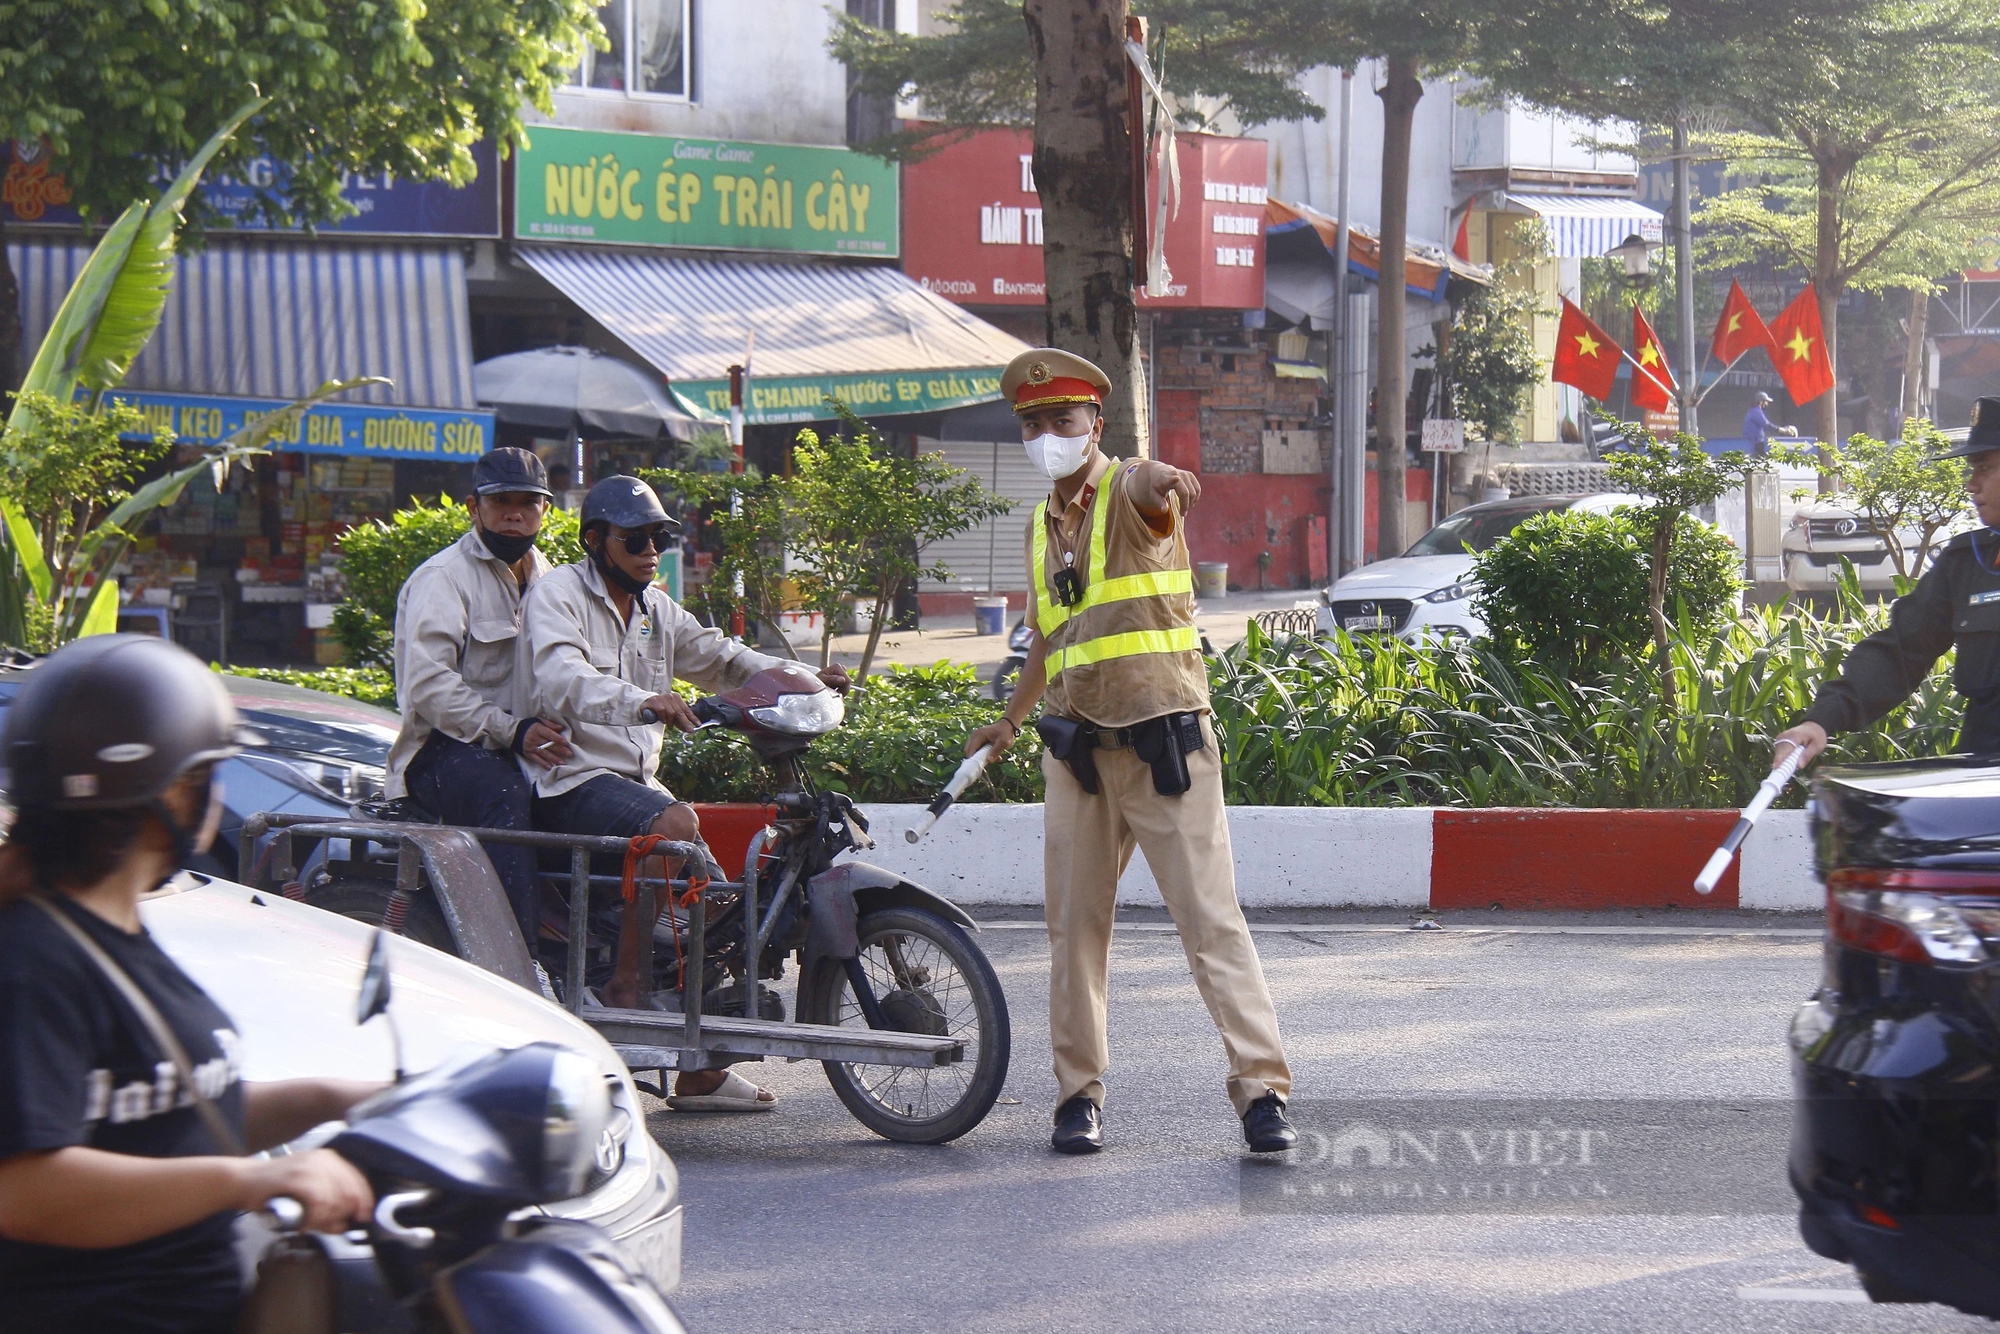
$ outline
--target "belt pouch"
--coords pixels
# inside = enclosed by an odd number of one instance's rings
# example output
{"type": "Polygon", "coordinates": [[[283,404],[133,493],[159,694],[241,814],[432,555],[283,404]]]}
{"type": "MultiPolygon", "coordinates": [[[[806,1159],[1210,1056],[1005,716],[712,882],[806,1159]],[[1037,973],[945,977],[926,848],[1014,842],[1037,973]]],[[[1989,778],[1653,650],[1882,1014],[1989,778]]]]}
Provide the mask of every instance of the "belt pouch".
{"type": "Polygon", "coordinates": [[[1164,715],[1135,725],[1130,729],[1135,753],[1151,767],[1155,791],[1164,796],[1179,796],[1191,788],[1191,778],[1185,761],[1181,731],[1177,724],[1180,715],[1164,715]]]}
{"type": "Polygon", "coordinates": [[[1037,730],[1051,755],[1068,766],[1079,785],[1090,795],[1099,793],[1099,780],[1094,758],[1097,728],[1092,724],[1058,715],[1045,714],[1035,722],[1037,730]]]}

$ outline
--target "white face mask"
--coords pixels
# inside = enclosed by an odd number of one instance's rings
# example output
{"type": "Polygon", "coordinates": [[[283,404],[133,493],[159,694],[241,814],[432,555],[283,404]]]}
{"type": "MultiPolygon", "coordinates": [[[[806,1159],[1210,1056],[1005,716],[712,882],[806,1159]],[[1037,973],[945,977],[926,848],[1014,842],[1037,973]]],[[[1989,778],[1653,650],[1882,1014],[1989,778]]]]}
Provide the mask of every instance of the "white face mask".
{"type": "Polygon", "coordinates": [[[1092,439],[1090,432],[1078,437],[1067,437],[1047,432],[1024,442],[1024,448],[1031,464],[1051,481],[1058,481],[1075,473],[1083,466],[1091,447],[1092,439]]]}

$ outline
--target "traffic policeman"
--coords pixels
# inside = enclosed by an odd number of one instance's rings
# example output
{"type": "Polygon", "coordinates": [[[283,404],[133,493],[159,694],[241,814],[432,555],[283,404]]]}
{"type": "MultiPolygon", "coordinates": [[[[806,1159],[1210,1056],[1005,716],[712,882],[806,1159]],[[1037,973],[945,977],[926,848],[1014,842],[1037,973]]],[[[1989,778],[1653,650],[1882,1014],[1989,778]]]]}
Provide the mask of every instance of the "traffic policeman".
{"type": "MultiPolygon", "coordinates": [[[[515,640],[521,629],[523,593],[551,569],[534,544],[552,497],[541,458],[522,448],[498,448],[474,464],[470,532],[414,570],[399,593],[395,629],[395,672],[402,724],[388,759],[385,795],[392,800],[410,798],[449,825],[529,830],[531,789],[511,755],[548,769],[571,758],[571,748],[563,726],[534,717],[515,669],[515,640]]],[[[484,844],[532,953],[539,929],[539,892],[535,851],[522,845],[484,844]]]]}
{"type": "Polygon", "coordinates": [[[1284,1112],[1291,1078],[1263,971],[1235,892],[1232,855],[1182,517],[1201,492],[1197,476],[1157,461],[1111,459],[1099,449],[1109,379],[1092,363],[1056,348],[1025,351],[1007,366],[1000,385],[1019,418],[1028,458],[1054,487],[1028,525],[1028,574],[1034,595],[1026,616],[1035,638],[1005,716],[971,734],[965,752],[1006,750],[1044,696],[1045,860],[1045,913],[1051,948],[1050,1025],[1059,1095],[1051,1146],[1068,1154],[1101,1149],[1108,1052],[1106,991],[1117,884],[1135,846],[1143,850],[1181,937],[1195,983],[1222,1037],[1229,1068],[1227,1088],[1252,1152],[1282,1152],[1298,1142],[1284,1112]]]}
{"type": "Polygon", "coordinates": [[[1871,726],[1908,697],[1947,648],[1957,646],[1953,683],[1967,701],[1957,749],[1974,753],[2000,752],[2000,396],[1978,398],[1966,442],[1940,456],[1968,458],[1966,488],[1985,527],[1950,539],[1909,595],[1895,600],[1887,627],[1865,638],[1848,653],[1840,677],[1823,685],[1802,721],[1776,739],[1802,748],[1802,763],[1810,763],[1826,745],[1831,734],[1871,726]]]}

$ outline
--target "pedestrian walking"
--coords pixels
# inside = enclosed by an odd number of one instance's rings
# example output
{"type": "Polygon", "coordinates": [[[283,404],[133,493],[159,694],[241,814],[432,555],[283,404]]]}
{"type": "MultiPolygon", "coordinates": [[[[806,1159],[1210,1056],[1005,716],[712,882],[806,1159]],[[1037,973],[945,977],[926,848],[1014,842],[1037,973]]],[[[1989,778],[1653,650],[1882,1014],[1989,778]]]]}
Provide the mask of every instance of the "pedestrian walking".
{"type": "Polygon", "coordinates": [[[966,754],[991,745],[996,755],[1010,746],[1038,702],[1048,701],[1037,727],[1045,742],[1045,911],[1051,949],[1050,1026],[1059,1094],[1051,1145],[1062,1153],[1100,1150],[1109,1054],[1106,993],[1117,884],[1135,846],[1144,852],[1175,922],[1198,990],[1222,1037],[1229,1068],[1227,1090],[1253,1152],[1276,1152],[1297,1144],[1285,1111],[1291,1079],[1264,973],[1235,893],[1232,856],[1182,518],[1202,489],[1196,475],[1154,460],[1113,460],[1099,450],[1109,378],[1085,359],[1048,347],[1023,353],[1007,366],[1000,386],[1019,416],[1026,453],[1053,486],[1029,525],[1027,558],[1034,597],[1026,621],[1036,634],[1004,719],[973,732],[966,754]]]}
{"type": "Polygon", "coordinates": [[[1862,640],[1847,654],[1840,677],[1823,685],[1801,722],[1775,739],[1800,746],[1803,766],[1817,757],[1833,733],[1870,726],[1910,696],[1945,650],[1957,646],[1953,683],[1967,701],[1957,749],[1966,753],[2000,753],[2000,396],[1977,399],[1967,441],[1939,456],[1969,458],[1966,488],[1985,527],[1950,539],[1909,594],[1894,601],[1888,626],[1862,640]]]}

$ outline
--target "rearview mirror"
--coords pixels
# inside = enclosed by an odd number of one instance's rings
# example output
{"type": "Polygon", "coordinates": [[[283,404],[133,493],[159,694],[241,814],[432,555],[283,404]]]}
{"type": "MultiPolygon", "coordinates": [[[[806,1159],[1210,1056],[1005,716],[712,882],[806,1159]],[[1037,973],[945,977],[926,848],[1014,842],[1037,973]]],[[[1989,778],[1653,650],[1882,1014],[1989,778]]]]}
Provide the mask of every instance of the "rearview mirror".
{"type": "Polygon", "coordinates": [[[387,933],[378,927],[374,934],[361,985],[357,1004],[356,1023],[360,1025],[387,1011],[391,997],[391,987],[387,940],[387,933]]]}

